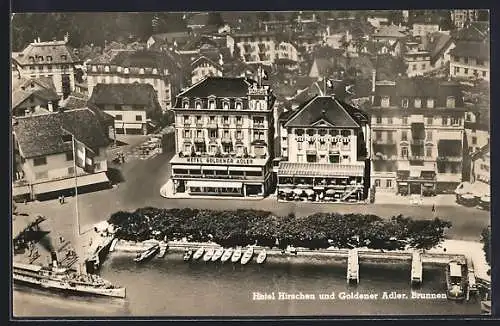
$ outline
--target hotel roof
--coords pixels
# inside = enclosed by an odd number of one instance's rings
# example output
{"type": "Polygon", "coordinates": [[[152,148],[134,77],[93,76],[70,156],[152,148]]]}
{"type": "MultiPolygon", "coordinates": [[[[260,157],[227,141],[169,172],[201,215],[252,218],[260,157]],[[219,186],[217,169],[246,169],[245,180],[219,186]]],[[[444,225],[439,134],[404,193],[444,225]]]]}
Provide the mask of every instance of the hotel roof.
{"type": "Polygon", "coordinates": [[[338,128],[360,128],[360,123],[359,114],[363,114],[361,111],[354,114],[353,110],[347,109],[349,105],[340,101],[332,96],[316,96],[311,99],[300,106],[291,114],[285,123],[285,127],[307,127],[318,126],[338,128]]]}
{"type": "Polygon", "coordinates": [[[230,98],[239,97],[247,97],[249,86],[256,82],[248,78],[239,77],[235,78],[223,77],[207,77],[207,78],[195,84],[184,91],[178,94],[178,97],[203,98],[206,98],[212,95],[219,97],[226,97],[230,98]]]}
{"type": "Polygon", "coordinates": [[[21,65],[34,64],[72,64],[78,62],[82,62],[80,58],[74,54],[72,49],[67,45],[65,41],[52,41],[48,42],[41,42],[31,43],[22,51],[13,56],[13,59],[21,65]],[[43,62],[38,61],[38,57],[43,57],[43,62]],[[48,61],[47,57],[51,56],[52,60],[48,61]],[[33,63],[30,62],[30,57],[34,59],[33,63]]]}
{"type": "Polygon", "coordinates": [[[88,108],[58,112],[16,118],[13,127],[14,134],[19,146],[22,157],[27,158],[49,155],[67,152],[72,150],[72,146],[71,142],[65,142],[62,137],[65,133],[62,128],[74,134],[77,139],[92,149],[109,145],[109,138],[105,135],[97,116],[88,108]]]}
{"type": "Polygon", "coordinates": [[[159,104],[157,100],[155,91],[152,85],[135,83],[131,84],[103,84],[99,83],[94,88],[89,102],[98,106],[101,105],[138,105],[145,106],[145,110],[159,109],[159,104]]]}

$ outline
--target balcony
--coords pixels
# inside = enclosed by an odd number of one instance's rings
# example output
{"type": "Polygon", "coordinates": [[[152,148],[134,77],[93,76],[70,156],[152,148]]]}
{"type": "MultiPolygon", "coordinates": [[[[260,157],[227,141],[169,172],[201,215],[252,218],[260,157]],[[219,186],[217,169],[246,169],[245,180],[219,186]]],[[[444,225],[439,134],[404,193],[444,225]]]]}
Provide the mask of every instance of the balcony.
{"type": "Polygon", "coordinates": [[[203,122],[196,122],[196,127],[199,128],[203,128],[204,127],[203,122]]]}
{"type": "Polygon", "coordinates": [[[253,126],[253,128],[265,129],[266,128],[264,123],[255,123],[254,121],[253,126]]]}
{"type": "Polygon", "coordinates": [[[212,129],[217,129],[218,127],[216,123],[217,122],[212,121],[207,124],[207,128],[212,129]]]}
{"type": "Polygon", "coordinates": [[[424,145],[424,139],[413,139],[410,141],[411,145],[417,145],[419,146],[424,145]]]}
{"type": "Polygon", "coordinates": [[[449,156],[443,157],[445,156],[441,156],[436,158],[436,161],[445,162],[462,162],[463,160],[464,159],[460,156],[449,156]]]}

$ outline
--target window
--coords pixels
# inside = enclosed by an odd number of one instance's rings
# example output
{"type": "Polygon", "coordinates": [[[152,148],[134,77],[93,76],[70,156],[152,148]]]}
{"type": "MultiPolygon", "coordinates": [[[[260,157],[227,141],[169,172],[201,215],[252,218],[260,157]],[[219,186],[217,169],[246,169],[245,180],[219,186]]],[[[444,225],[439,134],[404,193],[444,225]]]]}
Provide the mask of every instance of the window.
{"type": "Polygon", "coordinates": [[[242,108],[242,103],[238,101],[237,103],[236,101],[236,108],[237,110],[241,110],[242,108]]]}
{"type": "Polygon", "coordinates": [[[66,152],[66,161],[73,161],[73,153],[71,150],[70,152],[66,152]]]}
{"type": "Polygon", "coordinates": [[[428,117],[427,119],[427,123],[428,125],[432,125],[433,123],[433,117],[428,117]]]}
{"type": "Polygon", "coordinates": [[[382,117],[381,116],[377,116],[376,118],[376,122],[377,124],[381,124],[382,122],[382,117]]]}
{"type": "Polygon", "coordinates": [[[196,109],[201,109],[201,101],[196,101],[195,105],[196,109]]]}
{"type": "Polygon", "coordinates": [[[209,137],[212,138],[217,138],[217,129],[213,129],[209,130],[209,137]]]}
{"type": "Polygon", "coordinates": [[[68,170],[68,175],[73,176],[75,172],[75,171],[73,166],[69,167],[68,166],[67,172],[68,170]]]}
{"type": "Polygon", "coordinates": [[[52,56],[47,56],[47,62],[50,62],[48,63],[52,62],[52,56]]]}
{"type": "Polygon", "coordinates": [[[135,117],[135,121],[142,121],[142,115],[136,115],[135,117]]]}
{"type": "Polygon", "coordinates": [[[426,69],[426,65],[424,62],[421,66],[421,69],[424,70],[426,69]]]}
{"type": "Polygon", "coordinates": [[[387,140],[390,142],[388,143],[392,143],[393,137],[393,131],[387,131],[387,140]]]}
{"type": "Polygon", "coordinates": [[[392,117],[388,117],[387,119],[387,123],[389,124],[393,124],[393,118],[392,117]]]}
{"type": "Polygon", "coordinates": [[[297,148],[298,150],[302,150],[303,148],[303,142],[299,141],[297,143],[297,148]]]}
{"type": "Polygon", "coordinates": [[[124,69],[124,73],[127,74],[129,73],[129,68],[127,67],[125,68],[124,69]]]}
{"type": "Polygon", "coordinates": [[[210,116],[209,119],[209,123],[211,124],[215,124],[215,116],[210,116]]]}
{"type": "Polygon", "coordinates": [[[432,141],[433,135],[432,131],[427,131],[426,134],[426,139],[430,141],[432,141]]]}
{"type": "Polygon", "coordinates": [[[231,138],[229,136],[229,131],[228,130],[224,130],[223,134],[223,138],[227,139],[231,138]]]}
{"type": "Polygon", "coordinates": [[[451,125],[455,126],[459,126],[461,123],[461,119],[457,117],[451,117],[450,122],[451,120],[451,125]]]}
{"type": "Polygon", "coordinates": [[[209,108],[211,109],[215,109],[216,107],[216,101],[214,100],[209,100],[209,108]]]}
{"type": "Polygon", "coordinates": [[[184,138],[191,138],[191,131],[189,130],[184,130],[184,138]]]}
{"type": "Polygon", "coordinates": [[[426,157],[432,157],[432,147],[426,147],[426,157]]]}
{"type": "Polygon", "coordinates": [[[468,68],[464,68],[464,72],[467,76],[469,69],[468,68]]]}
{"type": "Polygon", "coordinates": [[[404,116],[402,118],[402,123],[403,125],[407,125],[408,123],[408,117],[404,116]]]}
{"type": "Polygon", "coordinates": [[[408,140],[407,136],[408,137],[407,131],[402,131],[401,134],[401,139],[402,141],[406,141],[408,140]]]}
{"type": "Polygon", "coordinates": [[[386,182],[386,187],[388,188],[392,188],[392,180],[391,179],[387,179],[386,182]]]}
{"type": "Polygon", "coordinates": [[[481,66],[484,65],[484,61],[482,60],[477,59],[476,61],[477,65],[481,66]]]}
{"type": "Polygon", "coordinates": [[[236,116],[236,124],[238,125],[242,125],[242,117],[240,116],[236,116]]]}
{"type": "Polygon", "coordinates": [[[427,100],[427,108],[434,108],[434,99],[430,98],[428,99],[427,100]]]}
{"type": "Polygon", "coordinates": [[[197,138],[203,138],[203,132],[204,131],[200,130],[195,131],[197,132],[197,138]]]}
{"type": "Polygon", "coordinates": [[[420,98],[416,98],[414,104],[415,108],[421,108],[422,102],[421,104],[421,100],[420,98]]]}
{"type": "Polygon", "coordinates": [[[380,131],[375,131],[375,139],[377,140],[381,140],[382,138],[382,132],[380,131]]]}
{"type": "Polygon", "coordinates": [[[401,150],[401,155],[403,158],[407,158],[408,156],[408,148],[406,147],[402,147],[401,150]]]}
{"type": "Polygon", "coordinates": [[[184,152],[189,153],[191,150],[191,144],[185,144],[184,147],[184,152]]]}
{"type": "Polygon", "coordinates": [[[229,124],[229,117],[227,116],[223,116],[223,124],[229,124]]]}
{"type": "Polygon", "coordinates": [[[115,117],[115,120],[122,121],[123,120],[123,116],[121,114],[117,114],[115,117]]]}
{"type": "Polygon", "coordinates": [[[190,124],[190,117],[188,115],[185,115],[183,116],[184,124],[190,124]]]}
{"type": "Polygon", "coordinates": [[[387,96],[383,96],[381,100],[381,106],[384,107],[389,107],[390,105],[390,98],[387,96]]]}
{"type": "Polygon", "coordinates": [[[473,145],[477,145],[477,137],[473,136],[472,139],[472,143],[473,145]]]}
{"type": "Polygon", "coordinates": [[[139,73],[140,74],[144,74],[144,68],[140,68],[139,73]]]}
{"type": "Polygon", "coordinates": [[[105,66],[105,72],[109,72],[109,66],[105,66]]]}
{"type": "Polygon", "coordinates": [[[196,123],[198,124],[202,124],[202,117],[200,116],[196,116],[196,123]]]}
{"type": "Polygon", "coordinates": [[[413,64],[412,66],[412,70],[414,71],[417,70],[417,64],[413,64]]]}
{"type": "Polygon", "coordinates": [[[61,54],[61,60],[63,61],[67,60],[67,56],[63,54],[62,56],[61,54]]]}
{"type": "Polygon", "coordinates": [[[442,119],[442,125],[444,126],[448,125],[448,118],[447,116],[443,116],[442,119]]]}
{"type": "Polygon", "coordinates": [[[187,100],[183,100],[183,108],[189,108],[189,100],[185,99],[187,100]]]}
{"type": "Polygon", "coordinates": [[[47,161],[45,156],[40,156],[42,157],[37,157],[33,159],[34,166],[39,166],[48,164],[47,163],[47,161]]]}
{"type": "Polygon", "coordinates": [[[223,109],[227,110],[228,108],[229,110],[229,102],[225,101],[223,103],[223,109]]]}
{"type": "Polygon", "coordinates": [[[243,139],[243,135],[241,130],[238,130],[236,133],[236,139],[240,139],[239,140],[243,139]]]}
{"type": "Polygon", "coordinates": [[[483,77],[486,77],[487,73],[486,71],[483,71],[482,74],[483,77]]]}
{"type": "Polygon", "coordinates": [[[375,179],[375,187],[380,187],[381,185],[381,180],[379,179],[375,179]]]}
{"type": "Polygon", "coordinates": [[[409,102],[408,98],[404,98],[402,101],[402,107],[404,108],[408,108],[409,104],[409,102]]]}

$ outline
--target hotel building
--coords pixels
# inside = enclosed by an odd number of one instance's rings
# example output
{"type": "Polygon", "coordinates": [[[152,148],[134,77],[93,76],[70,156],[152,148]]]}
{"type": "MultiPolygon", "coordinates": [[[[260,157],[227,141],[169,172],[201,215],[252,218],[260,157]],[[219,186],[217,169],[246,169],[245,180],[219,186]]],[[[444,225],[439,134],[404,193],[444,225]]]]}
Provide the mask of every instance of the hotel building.
{"type": "Polygon", "coordinates": [[[13,64],[20,73],[21,77],[33,79],[43,77],[51,78],[55,87],[57,94],[66,96],[75,90],[75,74],[76,70],[75,66],[83,64],[83,62],[67,44],[68,41],[67,36],[64,41],[58,41],[40,42],[39,40],[29,44],[22,52],[13,53],[13,64]]]}
{"type": "Polygon", "coordinates": [[[362,111],[339,100],[333,96],[315,96],[304,103],[294,110],[285,112],[280,116],[281,159],[277,171],[277,187],[278,199],[287,200],[345,201],[358,201],[366,199],[369,186],[369,140],[370,130],[368,116],[362,111]]]}
{"type": "Polygon", "coordinates": [[[261,33],[241,33],[233,35],[234,41],[234,45],[239,48],[240,53],[245,63],[250,64],[256,64],[271,65],[277,59],[288,59],[297,62],[299,61],[299,53],[295,45],[287,41],[278,39],[276,33],[270,33],[263,32],[261,33]]]}
{"type": "Polygon", "coordinates": [[[453,191],[462,180],[464,125],[465,109],[461,93],[460,83],[434,79],[418,78],[402,78],[394,82],[380,81],[375,83],[373,102],[371,109],[372,145],[372,183],[377,189],[405,194],[433,194],[453,191]]]}
{"type": "Polygon", "coordinates": [[[255,81],[244,78],[208,77],[179,94],[173,109],[175,113],[176,154],[171,161],[173,188],[173,193],[185,193],[193,195],[242,196],[262,197],[267,194],[273,183],[272,177],[273,137],[274,126],[273,109],[275,98],[269,85],[258,85],[255,81]]]}

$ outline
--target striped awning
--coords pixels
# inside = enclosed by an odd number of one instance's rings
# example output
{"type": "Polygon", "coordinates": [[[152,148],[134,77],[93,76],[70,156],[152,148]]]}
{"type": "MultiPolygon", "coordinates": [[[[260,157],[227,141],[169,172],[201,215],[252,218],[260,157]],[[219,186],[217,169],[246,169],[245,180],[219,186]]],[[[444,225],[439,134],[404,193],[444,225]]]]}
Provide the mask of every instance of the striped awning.
{"type": "Polygon", "coordinates": [[[318,176],[319,177],[342,177],[357,176],[362,177],[364,174],[364,167],[363,165],[328,163],[301,163],[281,162],[278,171],[278,176],[288,176],[293,177],[297,176],[312,177],[318,176]]]}
{"type": "MultiPolygon", "coordinates": [[[[63,190],[71,188],[74,188],[75,184],[74,178],[67,178],[65,179],[57,180],[36,184],[33,185],[35,195],[36,194],[40,194],[63,190]]],[[[78,176],[77,183],[78,187],[80,187],[95,184],[99,184],[109,182],[109,180],[105,172],[99,172],[101,173],[90,174],[78,176]]]]}

